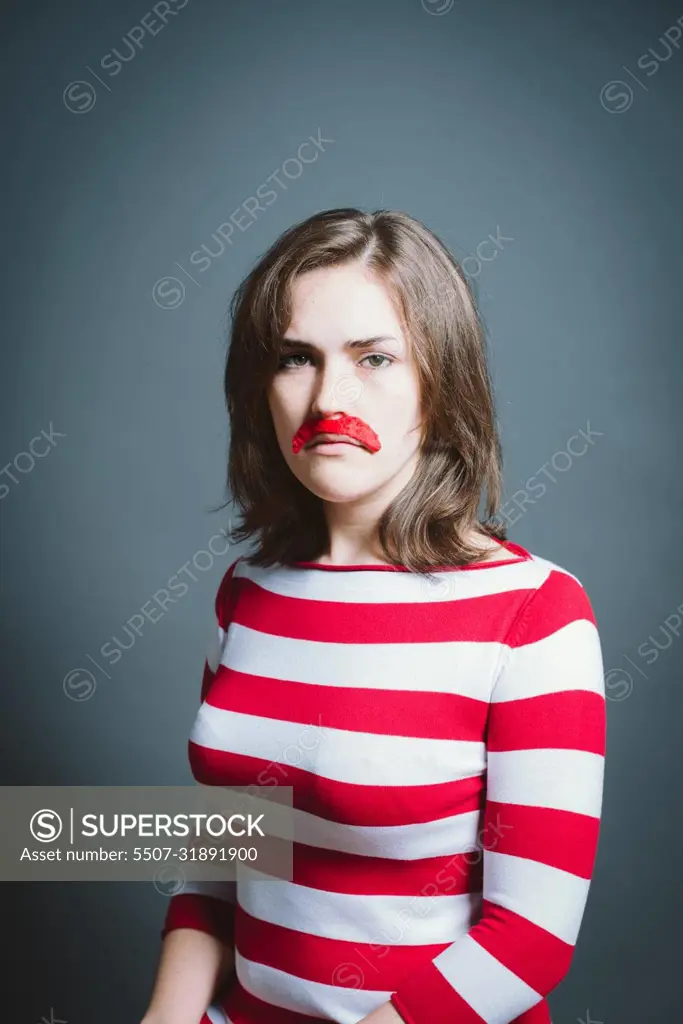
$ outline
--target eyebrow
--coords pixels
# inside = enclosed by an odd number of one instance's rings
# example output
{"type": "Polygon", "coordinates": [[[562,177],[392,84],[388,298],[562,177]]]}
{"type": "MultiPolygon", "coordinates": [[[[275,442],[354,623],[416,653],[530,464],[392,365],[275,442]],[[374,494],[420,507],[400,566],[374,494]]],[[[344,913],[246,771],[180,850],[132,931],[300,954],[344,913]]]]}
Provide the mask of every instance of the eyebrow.
{"type": "MultiPolygon", "coordinates": [[[[393,343],[400,351],[401,345],[399,340],[393,336],[387,335],[373,336],[375,337],[356,339],[349,339],[344,344],[344,348],[352,350],[363,349],[371,347],[378,344],[393,343]]],[[[281,348],[287,348],[296,347],[311,351],[319,351],[318,347],[313,344],[302,340],[283,337],[280,341],[281,348]]]]}

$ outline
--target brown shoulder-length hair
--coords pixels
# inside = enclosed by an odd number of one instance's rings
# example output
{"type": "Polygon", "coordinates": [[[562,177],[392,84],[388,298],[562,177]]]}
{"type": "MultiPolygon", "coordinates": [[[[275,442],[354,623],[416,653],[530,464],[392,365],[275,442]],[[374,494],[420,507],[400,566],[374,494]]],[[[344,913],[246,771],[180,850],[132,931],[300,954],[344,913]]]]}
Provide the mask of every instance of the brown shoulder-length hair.
{"type": "Polygon", "coordinates": [[[267,390],[278,364],[280,343],[292,319],[291,286],[294,279],[310,270],[354,262],[367,268],[380,278],[394,301],[419,373],[425,427],[417,468],[410,481],[387,507],[378,522],[378,540],[389,564],[401,565],[421,574],[443,566],[462,566],[482,558],[464,539],[470,531],[505,541],[506,529],[496,517],[502,491],[502,458],[486,351],[485,335],[472,290],[459,264],[435,235],[419,221],[400,211],[363,212],[352,207],[321,211],[282,233],[236,290],[230,303],[224,388],[231,429],[226,485],[241,513],[241,523],[225,532],[234,544],[256,536],[257,548],[244,561],[260,566],[318,559],[327,550],[328,534],[322,501],[295,477],[279,449],[267,399],[267,390]],[[478,519],[478,506],[485,490],[485,518],[478,519]]]}

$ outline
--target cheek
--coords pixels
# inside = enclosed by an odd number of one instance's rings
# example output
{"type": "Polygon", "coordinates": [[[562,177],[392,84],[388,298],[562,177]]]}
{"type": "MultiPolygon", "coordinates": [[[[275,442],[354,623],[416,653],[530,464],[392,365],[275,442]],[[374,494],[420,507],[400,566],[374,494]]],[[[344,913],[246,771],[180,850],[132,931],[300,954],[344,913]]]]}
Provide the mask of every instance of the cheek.
{"type": "Polygon", "coordinates": [[[286,406],[285,397],[282,392],[282,390],[273,384],[267,392],[267,397],[268,405],[275,424],[281,423],[285,417],[286,413],[286,406]]]}
{"type": "Polygon", "coordinates": [[[275,392],[271,389],[267,394],[267,402],[270,413],[274,431],[279,444],[282,444],[282,410],[279,398],[275,392]]]}
{"type": "Polygon", "coordinates": [[[391,440],[392,444],[403,444],[406,437],[420,419],[419,400],[407,381],[403,387],[396,387],[392,392],[378,396],[375,402],[369,401],[365,410],[369,422],[374,425],[378,431],[383,430],[391,440]]]}
{"type": "Polygon", "coordinates": [[[275,386],[269,390],[267,398],[276,436],[280,445],[285,451],[289,451],[293,435],[300,425],[296,405],[290,390],[279,389],[275,386]]]}
{"type": "Polygon", "coordinates": [[[376,456],[379,462],[394,465],[402,464],[420,447],[420,435],[419,416],[416,411],[407,406],[393,416],[382,420],[375,426],[383,448],[376,456]]]}

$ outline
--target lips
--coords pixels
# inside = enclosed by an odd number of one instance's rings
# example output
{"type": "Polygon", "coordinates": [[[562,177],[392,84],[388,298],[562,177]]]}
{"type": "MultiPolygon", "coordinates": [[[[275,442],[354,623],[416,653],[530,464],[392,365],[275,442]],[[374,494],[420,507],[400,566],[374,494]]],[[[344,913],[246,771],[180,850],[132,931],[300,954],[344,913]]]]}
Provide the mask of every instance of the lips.
{"type": "Polygon", "coordinates": [[[364,447],[373,453],[379,450],[381,446],[378,437],[371,428],[361,421],[351,416],[344,415],[334,419],[328,418],[312,422],[308,421],[301,426],[295,435],[292,442],[292,452],[297,455],[303,447],[314,441],[321,443],[339,442],[343,441],[364,447]]]}
{"type": "Polygon", "coordinates": [[[307,447],[313,447],[319,444],[332,443],[349,443],[357,446],[361,446],[361,442],[345,435],[332,435],[325,433],[316,433],[313,438],[308,444],[307,447]]]}

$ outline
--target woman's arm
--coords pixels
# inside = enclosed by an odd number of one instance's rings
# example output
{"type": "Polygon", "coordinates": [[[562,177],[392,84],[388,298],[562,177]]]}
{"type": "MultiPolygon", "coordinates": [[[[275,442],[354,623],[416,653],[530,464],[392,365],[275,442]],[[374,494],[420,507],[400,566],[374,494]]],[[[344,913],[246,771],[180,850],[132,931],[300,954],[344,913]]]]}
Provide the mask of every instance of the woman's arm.
{"type": "Polygon", "coordinates": [[[169,932],[163,940],[158,969],[148,1009],[141,1024],[199,1024],[205,1011],[230,976],[234,965],[234,947],[225,945],[219,938],[206,932],[190,928],[178,928],[169,932]]]}
{"type": "MultiPolygon", "coordinates": [[[[407,1024],[504,1024],[535,1019],[537,1006],[566,975],[572,959],[591,881],[599,834],[606,739],[605,696],[601,648],[591,604],[578,579],[554,569],[526,605],[507,640],[506,658],[494,686],[489,710],[487,744],[487,791],[483,835],[483,910],[480,920],[464,935],[399,983],[389,1002],[407,1024]]],[[[386,1005],[363,1020],[368,1024],[390,1024],[392,1018],[386,1005]]]]}
{"type": "Polygon", "coordinates": [[[208,1006],[232,979],[235,959],[234,944],[234,923],[236,892],[236,882],[199,882],[187,883],[184,891],[173,896],[169,904],[162,932],[162,949],[150,1005],[141,1024],[198,1024],[208,1006]]]}

